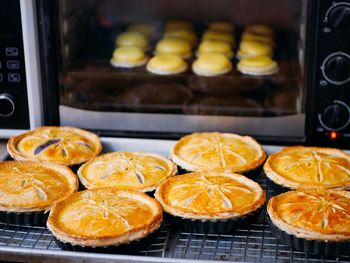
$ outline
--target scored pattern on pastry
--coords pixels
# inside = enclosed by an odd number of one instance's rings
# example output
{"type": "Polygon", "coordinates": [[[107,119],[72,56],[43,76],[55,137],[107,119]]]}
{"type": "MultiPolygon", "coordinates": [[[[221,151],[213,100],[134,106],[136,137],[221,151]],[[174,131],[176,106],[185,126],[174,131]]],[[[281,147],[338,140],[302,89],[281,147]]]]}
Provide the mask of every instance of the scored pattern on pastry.
{"type": "Polygon", "coordinates": [[[159,183],[167,177],[176,173],[176,168],[174,164],[162,157],[157,155],[144,153],[122,152],[116,152],[103,155],[92,160],[84,165],[79,169],[78,174],[82,182],[88,188],[102,187],[103,186],[124,188],[143,189],[159,183]]]}
{"type": "Polygon", "coordinates": [[[350,200],[349,198],[339,194],[335,191],[321,191],[297,192],[293,191],[278,197],[278,201],[276,204],[276,212],[286,223],[305,229],[315,231],[324,234],[345,234],[349,235],[350,217],[350,200]]]}
{"type": "Polygon", "coordinates": [[[34,157],[43,160],[66,161],[75,160],[89,156],[94,156],[97,148],[85,137],[77,133],[67,130],[55,128],[47,129],[40,129],[19,141],[16,148],[23,154],[30,157],[34,157]]]}
{"type": "Polygon", "coordinates": [[[116,192],[111,191],[107,189],[103,189],[93,192],[90,190],[78,193],[67,202],[65,203],[64,207],[59,213],[58,218],[59,224],[68,232],[73,232],[79,235],[89,237],[99,237],[112,236],[124,233],[134,228],[140,227],[147,224],[153,219],[154,213],[147,202],[143,202],[141,198],[137,199],[127,195],[121,195],[116,192]]]}
{"type": "Polygon", "coordinates": [[[326,150],[310,147],[301,147],[295,148],[291,147],[290,150],[285,150],[273,157],[270,163],[270,165],[275,172],[282,175],[290,180],[315,186],[328,186],[339,185],[350,182],[350,162],[342,156],[331,150],[326,150]]]}
{"type": "Polygon", "coordinates": [[[43,165],[30,162],[5,162],[0,165],[0,205],[7,205],[25,207],[33,207],[36,205],[39,207],[47,205],[62,198],[75,191],[75,186],[77,182],[70,181],[63,175],[54,169],[51,169],[43,165]]]}
{"type": "Polygon", "coordinates": [[[156,193],[157,199],[160,198],[166,204],[185,213],[195,213],[207,215],[218,213],[223,213],[232,212],[244,214],[260,206],[264,201],[264,195],[262,190],[256,183],[245,177],[237,174],[223,173],[206,172],[204,173],[192,173],[170,178],[160,186],[161,189],[156,193]]]}
{"type": "Polygon", "coordinates": [[[249,137],[243,137],[230,134],[210,133],[196,133],[182,138],[174,148],[173,156],[172,156],[175,162],[179,158],[194,166],[194,170],[212,168],[228,168],[232,167],[235,170],[240,171],[240,169],[249,166],[249,163],[256,161],[260,164],[259,159],[265,159],[263,151],[256,146],[257,143],[252,139],[248,142],[244,140],[249,137]]]}

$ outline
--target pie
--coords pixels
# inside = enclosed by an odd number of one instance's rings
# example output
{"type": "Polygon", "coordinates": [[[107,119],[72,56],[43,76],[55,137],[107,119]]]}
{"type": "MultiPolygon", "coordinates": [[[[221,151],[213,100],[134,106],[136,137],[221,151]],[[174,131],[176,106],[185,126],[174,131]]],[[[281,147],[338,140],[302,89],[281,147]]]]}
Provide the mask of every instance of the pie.
{"type": "Polygon", "coordinates": [[[235,29],[234,25],[232,23],[224,21],[213,21],[208,25],[208,29],[211,30],[215,30],[227,32],[232,33],[234,33],[235,29]]]}
{"type": "Polygon", "coordinates": [[[122,33],[117,36],[115,43],[117,47],[128,46],[135,46],[140,48],[143,50],[147,50],[149,45],[147,37],[143,34],[137,31],[128,31],[122,33]]]}
{"type": "Polygon", "coordinates": [[[69,166],[76,164],[80,164],[98,155],[101,151],[102,147],[98,136],[90,132],[76,128],[64,126],[60,127],[50,126],[43,126],[15,137],[11,137],[8,142],[7,147],[9,154],[16,160],[44,161],[48,161],[52,163],[61,164],[69,166]]]}
{"type": "Polygon", "coordinates": [[[262,147],[251,137],[238,135],[229,133],[207,132],[202,133],[194,133],[183,137],[178,141],[176,143],[171,152],[171,158],[176,164],[189,171],[193,171],[217,169],[234,172],[244,172],[255,169],[264,162],[266,155],[262,147]]]}
{"type": "Polygon", "coordinates": [[[192,53],[191,50],[191,46],[189,42],[183,39],[177,37],[173,37],[167,36],[169,37],[164,38],[157,43],[156,48],[154,53],[157,55],[164,54],[170,54],[178,56],[185,59],[190,57],[192,53]]]}
{"type": "Polygon", "coordinates": [[[215,76],[222,75],[231,71],[232,67],[231,61],[224,54],[216,52],[210,52],[202,54],[193,62],[192,69],[195,74],[202,76],[215,76]]]}
{"type": "Polygon", "coordinates": [[[42,162],[36,162],[10,161],[0,162],[0,211],[13,212],[25,212],[44,211],[50,209],[54,203],[63,199],[72,193],[77,191],[78,185],[78,180],[76,176],[68,167],[42,162]]]}
{"type": "Polygon", "coordinates": [[[191,47],[194,47],[197,43],[197,36],[195,32],[191,30],[185,29],[171,29],[173,30],[169,30],[164,33],[164,38],[172,37],[177,38],[183,39],[191,44],[191,47]]]}
{"type": "Polygon", "coordinates": [[[273,52],[272,47],[259,41],[247,40],[243,40],[245,41],[241,41],[237,55],[237,58],[240,59],[252,57],[263,56],[273,57],[273,52]]]}
{"type": "Polygon", "coordinates": [[[190,173],[169,178],[158,187],[155,194],[156,199],[160,202],[164,210],[172,215],[189,219],[207,220],[212,221],[238,218],[248,214],[256,210],[262,206],[265,200],[265,193],[257,183],[244,176],[238,174],[210,171],[190,173]]]}
{"type": "Polygon", "coordinates": [[[298,190],[296,191],[290,191],[271,198],[267,206],[267,211],[274,226],[283,231],[291,235],[309,240],[338,241],[350,240],[350,192],[335,190],[310,190],[302,191],[298,190]]]}
{"type": "Polygon", "coordinates": [[[99,247],[122,244],[139,239],[145,236],[159,228],[162,220],[162,209],[159,203],[154,199],[143,193],[130,190],[123,190],[112,188],[98,188],[100,189],[87,190],[70,195],[69,197],[60,202],[55,204],[48,219],[47,225],[57,239],[62,242],[67,242],[74,245],[94,247],[99,247]]]}
{"type": "Polygon", "coordinates": [[[113,53],[113,57],[110,61],[111,65],[115,67],[127,68],[131,68],[144,65],[147,61],[148,59],[144,52],[141,48],[134,46],[121,46],[116,49],[113,53]]]}
{"type": "Polygon", "coordinates": [[[168,53],[166,54],[161,54],[155,55],[155,56],[151,58],[147,64],[146,69],[150,72],[154,74],[163,75],[169,75],[181,73],[187,70],[187,63],[180,57],[176,55],[168,53]]]}
{"type": "Polygon", "coordinates": [[[202,40],[211,40],[224,41],[230,44],[230,46],[234,46],[235,42],[235,39],[233,34],[229,32],[220,30],[214,30],[210,29],[203,33],[202,40]]]}
{"type": "Polygon", "coordinates": [[[259,76],[271,75],[277,73],[278,71],[278,66],[276,61],[267,56],[258,56],[254,57],[243,58],[238,62],[237,67],[238,71],[242,72],[241,73],[250,75],[259,76]]]}
{"type": "Polygon", "coordinates": [[[87,189],[106,187],[111,187],[144,191],[144,192],[153,190],[163,181],[177,172],[176,165],[162,156],[148,153],[128,152],[116,152],[112,153],[108,153],[92,159],[80,167],[78,171],[78,175],[80,180],[87,189]]]}
{"type": "Polygon", "coordinates": [[[229,59],[231,59],[233,56],[233,52],[231,47],[228,43],[224,41],[212,40],[205,40],[201,42],[196,53],[196,56],[199,57],[202,55],[207,53],[214,52],[220,53],[224,55],[229,59]]]}
{"type": "Polygon", "coordinates": [[[332,148],[309,147],[297,146],[293,146],[291,147],[286,147],[280,151],[269,156],[264,166],[264,170],[267,177],[277,184],[293,189],[308,188],[344,189],[350,189],[350,155],[340,150],[332,148]]]}

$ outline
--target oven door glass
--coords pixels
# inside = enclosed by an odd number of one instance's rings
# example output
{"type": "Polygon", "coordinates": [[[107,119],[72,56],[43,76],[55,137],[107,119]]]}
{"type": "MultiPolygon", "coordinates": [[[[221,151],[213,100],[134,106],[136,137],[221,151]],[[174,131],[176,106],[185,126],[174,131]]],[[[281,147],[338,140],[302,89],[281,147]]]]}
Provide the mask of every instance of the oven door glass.
{"type": "Polygon", "coordinates": [[[216,131],[241,133],[259,136],[303,137],[305,122],[304,106],[305,98],[304,57],[307,2],[302,0],[214,0],[171,0],[167,1],[123,0],[78,1],[62,0],[57,3],[58,27],[56,33],[59,41],[60,119],[62,125],[72,125],[91,129],[115,131],[170,132],[216,131]],[[157,54],[157,59],[152,59],[157,54]]]}

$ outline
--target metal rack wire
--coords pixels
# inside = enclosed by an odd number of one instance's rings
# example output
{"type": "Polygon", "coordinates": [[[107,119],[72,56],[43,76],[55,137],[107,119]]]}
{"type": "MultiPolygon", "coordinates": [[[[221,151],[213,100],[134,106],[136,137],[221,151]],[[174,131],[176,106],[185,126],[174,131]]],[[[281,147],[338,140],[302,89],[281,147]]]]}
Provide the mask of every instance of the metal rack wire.
{"type": "MultiPolygon", "coordinates": [[[[350,257],[323,257],[292,250],[287,246],[279,243],[272,234],[266,221],[265,214],[263,211],[254,222],[241,227],[231,234],[211,234],[186,232],[171,224],[166,218],[160,230],[147,240],[146,246],[141,246],[141,250],[126,251],[122,254],[129,255],[152,257],[165,259],[182,259],[220,261],[265,262],[350,262],[350,257]]],[[[49,257],[52,251],[62,251],[56,244],[52,235],[45,227],[13,225],[0,224],[0,254],[4,247],[18,248],[22,252],[27,250],[41,251],[49,257]]],[[[266,179],[260,174],[256,179],[267,192],[268,197],[274,195],[273,190],[270,190],[266,179]]],[[[108,254],[110,259],[114,260],[115,254],[108,254]]]]}

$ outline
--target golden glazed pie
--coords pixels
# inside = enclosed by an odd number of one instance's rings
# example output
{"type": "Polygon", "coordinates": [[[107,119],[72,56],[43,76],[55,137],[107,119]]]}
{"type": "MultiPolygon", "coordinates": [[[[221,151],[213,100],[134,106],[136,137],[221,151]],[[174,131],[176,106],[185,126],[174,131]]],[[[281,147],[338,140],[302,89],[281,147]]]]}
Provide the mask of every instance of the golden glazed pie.
{"type": "Polygon", "coordinates": [[[191,55],[191,46],[189,42],[180,38],[174,37],[166,37],[158,42],[156,46],[155,53],[156,55],[163,54],[170,54],[178,56],[182,58],[189,58],[191,55]]]}
{"type": "Polygon", "coordinates": [[[72,193],[78,190],[78,180],[75,174],[70,169],[65,166],[42,162],[4,161],[6,162],[0,162],[0,211],[13,212],[23,212],[44,211],[50,209],[54,203],[65,198],[72,193]]]}
{"type": "Polygon", "coordinates": [[[286,187],[295,189],[304,188],[316,188],[339,189],[350,189],[350,156],[341,150],[330,148],[309,147],[297,146],[293,146],[291,147],[286,147],[277,153],[270,155],[265,164],[264,167],[265,174],[275,183],[286,187]]]}
{"type": "Polygon", "coordinates": [[[290,191],[271,198],[268,203],[267,210],[273,225],[279,229],[293,236],[309,240],[332,241],[350,241],[350,192],[333,190],[312,190],[302,191],[290,191]]]}
{"type": "Polygon", "coordinates": [[[215,52],[209,52],[207,53],[201,54],[194,62],[192,65],[192,69],[195,74],[202,76],[214,76],[221,75],[227,73],[232,69],[232,65],[230,61],[224,54],[215,52]]]}
{"type": "Polygon", "coordinates": [[[232,33],[235,31],[235,28],[233,24],[229,22],[221,21],[213,21],[208,25],[208,29],[211,30],[215,30],[227,32],[232,33]]]}
{"type": "Polygon", "coordinates": [[[113,56],[110,62],[112,66],[117,67],[127,68],[131,68],[144,65],[147,61],[148,59],[144,52],[141,48],[134,46],[123,46],[118,48],[113,52],[113,56]]]}
{"type": "Polygon", "coordinates": [[[183,168],[190,171],[194,171],[216,169],[220,169],[232,172],[243,172],[255,169],[256,168],[263,163],[266,157],[264,150],[252,137],[246,136],[241,136],[234,134],[226,133],[209,132],[205,133],[195,133],[182,137],[174,146],[171,152],[171,159],[177,164],[183,168]]]}
{"type": "Polygon", "coordinates": [[[73,194],[62,201],[55,204],[50,214],[47,224],[48,227],[59,241],[81,246],[98,247],[117,245],[142,238],[159,228],[162,220],[162,209],[159,203],[154,199],[141,192],[111,188],[98,188],[100,189],[87,190],[73,194]]]}
{"type": "Polygon", "coordinates": [[[244,74],[259,76],[270,75],[274,74],[278,72],[278,67],[277,62],[271,59],[270,57],[266,56],[259,56],[255,57],[252,57],[244,58],[239,61],[237,65],[237,70],[244,74]]]}
{"type": "Polygon", "coordinates": [[[190,173],[169,178],[157,188],[155,195],[156,199],[162,204],[164,211],[176,216],[189,219],[196,219],[213,221],[218,220],[232,219],[244,216],[256,210],[262,206],[265,200],[265,194],[258,184],[242,175],[229,173],[220,173],[213,171],[203,171],[205,172],[190,173]]]}
{"type": "Polygon", "coordinates": [[[170,54],[158,54],[149,60],[146,67],[147,71],[148,71],[154,74],[163,75],[169,75],[181,73],[187,70],[187,63],[180,57],[176,55],[170,54]]]}
{"type": "Polygon", "coordinates": [[[144,191],[144,192],[153,190],[163,181],[170,176],[176,174],[177,169],[175,164],[161,156],[155,154],[132,152],[116,152],[112,153],[108,153],[95,158],[86,163],[79,168],[78,173],[79,178],[83,185],[88,189],[106,187],[111,187],[144,191]]]}
{"type": "Polygon", "coordinates": [[[116,45],[117,47],[128,46],[135,46],[140,48],[144,50],[147,50],[148,46],[148,41],[147,37],[143,34],[137,31],[126,31],[128,32],[124,32],[118,35],[116,39],[116,45]]]}
{"type": "Polygon", "coordinates": [[[11,137],[8,142],[7,147],[9,153],[15,160],[48,161],[53,163],[66,165],[68,166],[76,164],[80,164],[98,155],[102,151],[102,146],[97,135],[81,129],[64,126],[60,127],[50,126],[43,126],[15,137],[11,137]]]}

